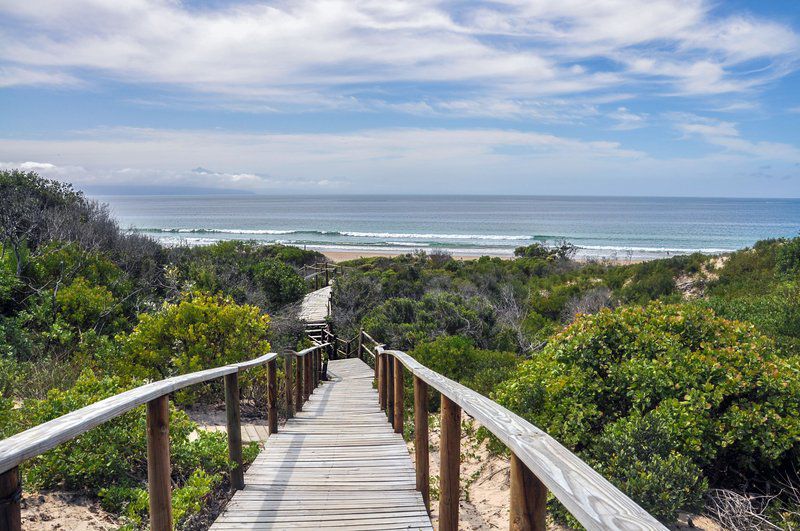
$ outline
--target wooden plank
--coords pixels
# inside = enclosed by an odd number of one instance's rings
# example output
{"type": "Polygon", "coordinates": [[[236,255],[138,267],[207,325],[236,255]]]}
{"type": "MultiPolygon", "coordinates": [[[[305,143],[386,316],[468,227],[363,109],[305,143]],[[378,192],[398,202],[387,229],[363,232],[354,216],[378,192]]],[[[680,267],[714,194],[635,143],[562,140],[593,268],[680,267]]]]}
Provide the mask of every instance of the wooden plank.
{"type": "Polygon", "coordinates": [[[335,528],[358,529],[432,529],[425,504],[420,493],[415,490],[416,476],[407,448],[401,436],[395,433],[379,407],[376,390],[372,388],[373,370],[358,358],[329,361],[330,380],[322,382],[298,413],[283,426],[279,433],[272,435],[245,475],[246,489],[237,492],[212,527],[216,530],[237,529],[304,529],[335,528]]]}
{"type": "Polygon", "coordinates": [[[614,529],[622,531],[667,531],[664,526],[579,458],[543,431],[512,412],[480,394],[427,368],[404,352],[392,350],[385,352],[399,359],[409,371],[456,404],[490,431],[512,451],[586,529],[592,531],[614,529]]]}

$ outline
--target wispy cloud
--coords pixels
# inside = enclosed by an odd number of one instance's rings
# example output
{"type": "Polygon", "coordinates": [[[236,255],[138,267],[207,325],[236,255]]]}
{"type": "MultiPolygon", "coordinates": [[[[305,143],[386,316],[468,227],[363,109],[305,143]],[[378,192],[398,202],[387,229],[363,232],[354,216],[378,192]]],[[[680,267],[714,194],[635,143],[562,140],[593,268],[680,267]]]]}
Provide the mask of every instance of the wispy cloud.
{"type": "Polygon", "coordinates": [[[711,119],[688,114],[680,114],[675,116],[679,119],[675,124],[676,129],[689,138],[698,137],[710,144],[723,148],[726,152],[750,156],[761,159],[800,163],[800,149],[792,145],[784,143],[764,141],[751,141],[742,137],[737,125],[732,122],[711,119]]]}
{"type": "MultiPolygon", "coordinates": [[[[362,0],[247,2],[202,8],[169,0],[130,0],[126,2],[31,0],[0,4],[5,23],[0,23],[0,60],[6,69],[5,84],[73,84],[78,80],[91,83],[96,73],[129,83],[143,83],[236,100],[242,105],[314,106],[346,105],[363,98],[363,90],[379,86],[402,105],[405,83],[447,84],[449,90],[466,92],[463,101],[504,100],[512,107],[527,98],[629,90],[642,83],[666,94],[701,95],[749,91],[795,68],[799,36],[782,23],[744,15],[716,16],[708,0],[570,0],[531,2],[520,0],[467,4],[430,0],[391,3],[362,0]]],[[[474,108],[450,101],[451,111],[474,115],[474,108]]],[[[421,102],[406,103],[409,112],[418,112],[421,102]]]]}

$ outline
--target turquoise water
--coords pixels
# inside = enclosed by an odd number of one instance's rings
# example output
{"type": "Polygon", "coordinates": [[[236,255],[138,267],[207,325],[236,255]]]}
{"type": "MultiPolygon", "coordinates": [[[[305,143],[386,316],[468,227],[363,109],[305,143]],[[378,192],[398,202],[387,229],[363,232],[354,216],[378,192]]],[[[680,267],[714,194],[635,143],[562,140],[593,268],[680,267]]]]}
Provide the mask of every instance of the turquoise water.
{"type": "Polygon", "coordinates": [[[796,236],[800,230],[800,199],[724,199],[486,196],[217,196],[106,196],[97,198],[108,203],[123,228],[151,235],[167,244],[204,244],[223,239],[248,239],[297,245],[320,250],[353,250],[383,252],[444,249],[456,254],[511,254],[515,247],[538,242],[549,244],[565,239],[580,247],[579,255],[614,258],[649,258],[701,251],[713,253],[748,247],[759,239],[796,236]]]}

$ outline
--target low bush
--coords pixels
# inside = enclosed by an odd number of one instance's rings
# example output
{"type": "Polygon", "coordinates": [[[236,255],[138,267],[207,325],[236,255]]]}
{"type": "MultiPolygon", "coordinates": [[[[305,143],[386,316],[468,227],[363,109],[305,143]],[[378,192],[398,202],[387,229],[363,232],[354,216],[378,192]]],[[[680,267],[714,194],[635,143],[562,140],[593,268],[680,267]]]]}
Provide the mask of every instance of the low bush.
{"type": "MultiPolygon", "coordinates": [[[[480,349],[476,348],[470,339],[460,336],[443,336],[433,341],[421,343],[409,354],[425,366],[478,392],[488,396],[495,387],[510,375],[519,362],[519,357],[514,353],[480,349]]],[[[438,411],[439,399],[438,395],[430,398],[431,411],[438,411]]]]}
{"type": "Polygon", "coordinates": [[[549,433],[597,468],[651,512],[666,522],[674,520],[676,508],[690,508],[698,503],[707,481],[713,485],[738,485],[766,480],[791,462],[800,434],[800,378],[797,360],[780,358],[772,341],[757,331],[753,325],[719,318],[710,310],[695,306],[652,303],[644,307],[631,307],[579,317],[573,324],[554,336],[542,352],[523,364],[496,392],[497,399],[549,433]]]}
{"type": "MultiPolygon", "coordinates": [[[[35,488],[62,487],[98,495],[107,509],[126,516],[136,525],[146,516],[147,504],[146,482],[147,476],[146,422],[145,407],[139,407],[112,420],[25,463],[22,468],[25,484],[35,488]]],[[[195,496],[205,495],[227,474],[230,465],[227,456],[227,439],[224,434],[200,431],[184,412],[171,405],[170,410],[170,441],[173,482],[177,487],[173,496],[173,504],[176,521],[199,509],[195,496]]],[[[99,377],[86,369],[72,388],[65,390],[52,389],[44,400],[27,400],[22,407],[2,416],[12,419],[13,431],[21,431],[122,392],[135,383],[127,384],[117,377],[99,377]]],[[[244,451],[246,460],[253,461],[258,450],[252,444],[244,451]]]]}
{"type": "Polygon", "coordinates": [[[123,342],[124,356],[120,359],[117,374],[128,375],[138,378],[160,379],[166,377],[205,369],[246,360],[269,352],[270,346],[267,337],[270,318],[256,307],[237,304],[227,296],[196,293],[187,293],[179,303],[165,303],[159,312],[152,314],[142,314],[138,324],[130,335],[118,338],[123,342]]]}

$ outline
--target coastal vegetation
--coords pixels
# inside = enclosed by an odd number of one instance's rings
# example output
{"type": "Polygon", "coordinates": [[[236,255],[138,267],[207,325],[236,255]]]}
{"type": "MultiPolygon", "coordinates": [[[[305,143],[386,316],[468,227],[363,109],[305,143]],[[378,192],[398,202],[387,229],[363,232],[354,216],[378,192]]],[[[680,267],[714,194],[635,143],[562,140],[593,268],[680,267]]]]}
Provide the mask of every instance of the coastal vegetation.
{"type": "MultiPolygon", "coordinates": [[[[768,240],[726,256],[691,255],[631,264],[603,261],[575,262],[570,244],[549,248],[538,244],[518,249],[514,260],[485,257],[465,262],[440,253],[350,261],[347,275],[333,286],[333,317],[338,330],[351,333],[362,327],[381,342],[409,351],[420,362],[498,401],[552,435],[666,524],[675,522],[680,511],[708,512],[730,528],[797,528],[800,504],[796,495],[800,428],[800,238],[768,240]],[[734,501],[735,511],[720,509],[720,497],[734,501]]],[[[572,523],[555,499],[550,502],[551,515],[564,522],[572,523]]],[[[501,453],[505,449],[490,439],[490,447],[501,453]]]]}
{"type": "MultiPolygon", "coordinates": [[[[0,174],[0,336],[0,437],[5,437],[152,380],[249,359],[278,347],[297,346],[301,331],[286,325],[293,305],[307,290],[298,269],[323,258],[318,253],[285,246],[262,246],[240,242],[225,242],[202,248],[179,247],[165,248],[148,238],[120,231],[105,206],[90,200],[67,184],[44,179],[33,173],[3,170],[0,174]]],[[[145,412],[140,407],[26,463],[22,469],[26,489],[66,488],[98,497],[105,509],[120,516],[127,528],[145,526],[147,514],[145,412]]],[[[204,500],[228,481],[227,439],[224,434],[204,432],[178,406],[172,405],[170,433],[174,516],[177,526],[190,527],[204,500]]],[[[176,394],[176,404],[221,401],[221,384],[209,384],[176,394]]],[[[241,381],[246,400],[263,402],[264,370],[253,370],[241,381]]],[[[251,462],[258,450],[255,445],[245,448],[245,459],[251,462]]]]}
{"type": "MultiPolygon", "coordinates": [[[[352,337],[362,328],[381,342],[410,353],[423,364],[494,399],[548,432],[662,521],[672,524],[680,511],[707,512],[731,529],[800,527],[800,453],[800,238],[767,240],[722,257],[696,254],[638,263],[574,260],[575,248],[565,241],[552,248],[537,244],[517,249],[514,259],[457,260],[442,252],[351,260],[332,288],[332,322],[339,337],[352,337]],[[738,510],[720,510],[723,499],[738,510]]],[[[252,358],[267,351],[298,347],[304,342],[293,307],[309,289],[299,270],[325,257],[318,253],[285,246],[226,241],[203,247],[165,247],[139,234],[121,231],[106,208],[67,185],[24,172],[0,171],[0,401],[0,437],[5,437],[148,381],[252,358]]],[[[140,407],[24,464],[25,488],[80,490],[97,499],[131,529],[147,526],[145,415],[140,407]]],[[[172,403],[173,512],[177,527],[193,527],[205,499],[221,491],[228,480],[227,438],[200,430],[183,409],[189,404],[210,404],[221,399],[219,383],[177,392],[172,403]]],[[[244,401],[263,411],[264,371],[253,370],[241,379],[244,401]]],[[[562,523],[573,524],[555,500],[550,500],[550,514],[562,523]]],[[[499,443],[483,433],[494,452],[505,452],[499,443]]],[[[438,396],[430,396],[431,412],[439,408],[438,396]]],[[[246,448],[246,461],[255,458],[256,447],[246,448]]]]}

